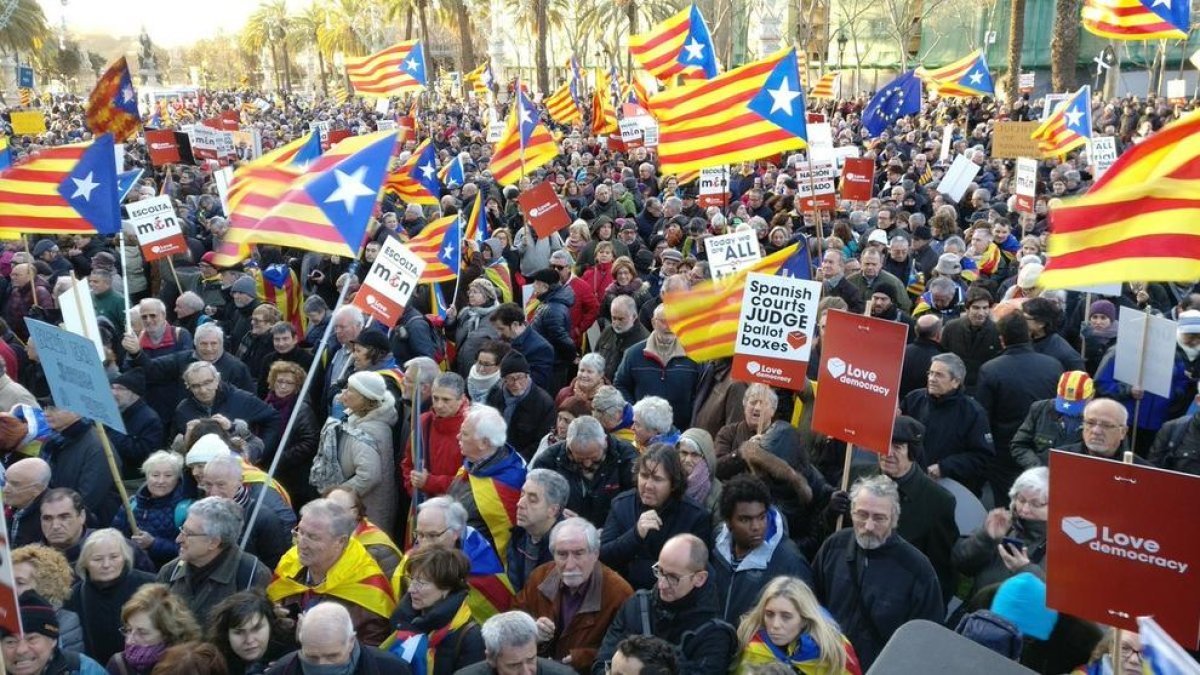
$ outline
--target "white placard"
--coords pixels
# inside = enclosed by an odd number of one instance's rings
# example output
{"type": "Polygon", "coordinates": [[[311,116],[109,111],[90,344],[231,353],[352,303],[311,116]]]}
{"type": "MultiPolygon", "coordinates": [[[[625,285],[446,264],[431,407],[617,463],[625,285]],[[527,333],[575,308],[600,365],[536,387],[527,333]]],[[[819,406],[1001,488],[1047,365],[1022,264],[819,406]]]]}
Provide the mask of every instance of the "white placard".
{"type": "Polygon", "coordinates": [[[1187,95],[1186,90],[1186,80],[1180,79],[1167,80],[1166,89],[1168,99],[1186,99],[1187,95]]]}
{"type": "Polygon", "coordinates": [[[952,145],[952,141],[954,128],[954,124],[948,124],[944,127],[938,161],[940,162],[944,162],[948,159],[950,150],[952,145]]]}
{"type": "Polygon", "coordinates": [[[417,285],[426,263],[394,237],[390,237],[385,240],[376,259],[365,278],[362,287],[355,296],[354,305],[364,310],[380,322],[389,327],[396,325],[417,285]]]}
{"type": "Polygon", "coordinates": [[[1035,86],[1036,80],[1034,72],[1022,72],[1019,77],[1019,89],[1023,91],[1032,90],[1035,86]]]}
{"type": "Polygon", "coordinates": [[[177,218],[169,196],[161,195],[126,205],[130,220],[135,230],[139,245],[144,247],[172,236],[183,236],[182,230],[177,218]]]}
{"type": "Polygon", "coordinates": [[[1119,297],[1122,293],[1122,284],[1118,283],[1110,284],[1076,287],[1071,287],[1065,290],[1075,291],[1082,293],[1091,293],[1097,295],[1111,297],[1119,297]]]}
{"type": "Polygon", "coordinates": [[[1200,70],[1200,50],[1198,50],[1189,57],[1189,62],[1193,64],[1194,67],[1200,70]]]}
{"type": "Polygon", "coordinates": [[[322,141],[327,141],[329,133],[331,129],[331,122],[327,120],[324,121],[316,121],[310,123],[310,130],[314,130],[318,131],[322,141]]]}
{"type": "Polygon", "coordinates": [[[1177,324],[1173,321],[1141,312],[1122,306],[1120,308],[1114,377],[1118,380],[1133,387],[1139,386],[1146,391],[1170,399],[1175,357],[1177,324]],[[1150,322],[1147,333],[1143,335],[1147,318],[1150,322]]]}
{"type": "Polygon", "coordinates": [[[752,272],[747,275],[740,311],[737,335],[733,354],[756,357],[793,364],[803,364],[809,361],[814,340],[817,306],[822,290],[822,282],[752,272]]]}
{"type": "Polygon", "coordinates": [[[730,234],[713,236],[705,239],[705,247],[713,279],[719,280],[728,277],[762,258],[756,234],[753,230],[740,230],[730,234]]]}
{"type": "Polygon", "coordinates": [[[829,123],[809,123],[807,129],[809,150],[813,163],[824,162],[832,163],[834,159],[834,150],[832,130],[829,123]]]}
{"type": "Polygon", "coordinates": [[[388,119],[384,119],[382,120],[378,120],[377,125],[377,131],[389,131],[397,129],[397,124],[394,120],[388,119]]]}
{"type": "Polygon", "coordinates": [[[659,143],[659,128],[657,123],[651,123],[643,127],[643,145],[648,148],[657,147],[659,143]]]}
{"type": "Polygon", "coordinates": [[[861,156],[861,152],[860,147],[853,145],[836,146],[833,151],[836,167],[840,170],[844,165],[846,159],[850,157],[857,158],[861,156]]]}
{"type": "Polygon", "coordinates": [[[1015,193],[1018,197],[1016,201],[1017,211],[1025,213],[1033,213],[1036,194],[1037,173],[1038,163],[1036,159],[1021,157],[1016,160],[1015,187],[1015,193]]]}
{"type": "Polygon", "coordinates": [[[114,146],[114,156],[116,169],[118,175],[125,172],[125,167],[124,169],[126,151],[124,143],[116,143],[114,146]]]}
{"type": "Polygon", "coordinates": [[[1118,158],[1116,139],[1112,136],[1100,136],[1091,139],[1089,151],[1095,172],[1094,178],[1098,179],[1107,171],[1118,158]]]}
{"type": "Polygon", "coordinates": [[[390,107],[390,98],[377,98],[375,109],[377,114],[382,115],[388,114],[390,107]]]}
{"type": "Polygon", "coordinates": [[[233,179],[234,170],[232,166],[228,166],[213,172],[214,179],[223,208],[223,213],[230,214],[230,208],[228,202],[228,193],[230,184],[233,179]]]}
{"type": "Polygon", "coordinates": [[[1055,108],[1060,104],[1070,99],[1073,94],[1069,93],[1051,93],[1046,95],[1044,105],[1041,116],[1040,121],[1044,121],[1053,113],[1055,108]]]}
{"type": "Polygon", "coordinates": [[[505,130],[506,122],[494,122],[489,124],[486,139],[490,143],[496,143],[501,139],[505,130]]]}
{"type": "Polygon", "coordinates": [[[618,125],[622,140],[622,142],[627,144],[633,142],[641,140],[643,136],[643,130],[641,125],[636,120],[627,118],[619,121],[618,125]]]}
{"type": "Polygon", "coordinates": [[[729,168],[726,164],[721,166],[702,168],[699,173],[698,179],[698,194],[701,196],[716,195],[724,195],[728,190],[730,182],[729,168]]]}
{"type": "Polygon", "coordinates": [[[190,140],[193,151],[197,150],[208,151],[217,154],[220,141],[218,137],[222,132],[218,130],[202,125],[195,125],[189,132],[190,140]]]}
{"type": "Polygon", "coordinates": [[[967,159],[965,155],[958,155],[937,188],[939,192],[950,198],[956,203],[961,201],[966,191],[975,177],[980,171],[981,167],[971,160],[967,159]]]}
{"type": "Polygon", "coordinates": [[[806,166],[796,171],[797,199],[823,195],[836,195],[836,185],[837,171],[832,163],[814,163],[810,169],[806,166]]]}
{"type": "Polygon", "coordinates": [[[93,299],[87,282],[83,280],[73,280],[78,286],[77,291],[69,288],[57,296],[57,302],[62,314],[63,327],[70,332],[88,339],[94,344],[101,363],[105,361],[106,356],[98,325],[93,299]]]}

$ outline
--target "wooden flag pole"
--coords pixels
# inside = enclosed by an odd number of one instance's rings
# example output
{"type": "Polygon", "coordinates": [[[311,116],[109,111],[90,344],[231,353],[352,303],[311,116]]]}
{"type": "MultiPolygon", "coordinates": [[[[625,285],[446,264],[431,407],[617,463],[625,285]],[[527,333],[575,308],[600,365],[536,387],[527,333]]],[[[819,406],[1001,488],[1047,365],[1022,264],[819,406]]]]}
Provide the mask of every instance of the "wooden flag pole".
{"type": "MultiPolygon", "coordinates": [[[[1088,314],[1092,303],[1093,294],[1090,292],[1085,293],[1085,313],[1083,323],[1084,327],[1088,324],[1089,318],[1088,314]]],[[[1083,357],[1086,361],[1086,355],[1087,349],[1086,338],[1081,337],[1080,348],[1081,357],[1083,357]]]]}
{"type": "Polygon", "coordinates": [[[185,291],[183,289],[174,264],[173,256],[167,256],[167,261],[179,294],[182,295],[185,291]]]}
{"type": "MultiPolygon", "coordinates": [[[[1112,663],[1112,672],[1116,673],[1122,662],[1121,647],[1122,629],[1114,626],[1113,641],[1110,650],[1110,656],[1112,663]]],[[[1130,451],[1124,452],[1122,462],[1131,466],[1134,462],[1134,453],[1130,451]]]]}
{"type": "MultiPolygon", "coordinates": [[[[848,491],[849,487],[849,480],[853,454],[854,450],[854,444],[848,442],[846,446],[840,490],[844,492],[848,491]]],[[[836,522],[835,532],[843,528],[844,515],[839,515],[836,522]]]]}

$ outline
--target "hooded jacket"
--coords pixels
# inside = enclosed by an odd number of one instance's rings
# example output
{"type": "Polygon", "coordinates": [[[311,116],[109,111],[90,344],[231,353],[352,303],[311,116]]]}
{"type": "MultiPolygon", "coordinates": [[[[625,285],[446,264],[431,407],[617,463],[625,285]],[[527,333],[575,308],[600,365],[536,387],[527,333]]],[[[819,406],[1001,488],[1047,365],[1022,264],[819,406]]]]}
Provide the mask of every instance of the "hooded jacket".
{"type": "Polygon", "coordinates": [[[573,307],[576,303],[575,293],[570,286],[555,285],[539,297],[539,306],[529,327],[538,333],[553,347],[556,363],[574,360],[577,350],[573,336],[571,316],[573,307]]]}
{"type": "Polygon", "coordinates": [[[736,626],[742,616],[754,606],[759,592],[773,578],[783,575],[798,577],[811,587],[813,583],[812,571],[806,559],[792,540],[787,537],[782,515],[773,507],[768,507],[767,528],[763,542],[739,561],[734,562],[732,533],[724,522],[718,528],[710,558],[710,583],[719,591],[720,615],[727,622],[736,626]]]}

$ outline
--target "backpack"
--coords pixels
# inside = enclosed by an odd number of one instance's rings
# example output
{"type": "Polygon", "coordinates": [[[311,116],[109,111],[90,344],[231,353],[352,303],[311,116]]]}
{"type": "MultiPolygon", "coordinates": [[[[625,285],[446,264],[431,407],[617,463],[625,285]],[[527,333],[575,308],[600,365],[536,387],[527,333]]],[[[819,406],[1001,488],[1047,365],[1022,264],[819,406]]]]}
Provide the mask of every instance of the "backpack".
{"type": "Polygon", "coordinates": [[[989,610],[979,610],[964,616],[957,625],[955,632],[1011,660],[1019,660],[1022,651],[1023,641],[1020,629],[1010,621],[1002,616],[989,610]]]}

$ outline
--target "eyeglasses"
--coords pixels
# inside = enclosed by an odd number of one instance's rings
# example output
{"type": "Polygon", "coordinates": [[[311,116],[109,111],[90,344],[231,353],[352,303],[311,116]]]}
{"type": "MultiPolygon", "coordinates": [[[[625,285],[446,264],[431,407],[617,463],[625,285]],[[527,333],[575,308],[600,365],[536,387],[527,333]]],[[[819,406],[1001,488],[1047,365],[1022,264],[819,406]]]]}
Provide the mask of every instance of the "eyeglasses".
{"type": "Polygon", "coordinates": [[[679,584],[683,579],[694,576],[697,572],[691,572],[681,575],[663,572],[658,563],[653,563],[651,570],[656,580],[665,581],[668,586],[673,588],[679,584]]]}
{"type": "Polygon", "coordinates": [[[419,579],[407,578],[407,585],[409,589],[420,591],[434,586],[433,582],[427,579],[419,579]]]}
{"type": "Polygon", "coordinates": [[[316,536],[302,531],[298,525],[291,530],[292,539],[299,540],[303,539],[307,541],[319,543],[326,539],[322,536],[316,536]]]}
{"type": "Polygon", "coordinates": [[[565,269],[566,269],[566,267],[562,265],[550,265],[550,268],[556,271],[561,271],[565,269]]]}
{"type": "Polygon", "coordinates": [[[445,528],[439,532],[428,532],[414,531],[413,535],[415,540],[427,541],[434,540],[439,538],[449,531],[449,528],[445,528]]]}
{"type": "Polygon", "coordinates": [[[199,532],[190,532],[185,529],[181,529],[179,534],[186,538],[201,537],[205,537],[210,536],[205,533],[199,532]]]}
{"type": "Polygon", "coordinates": [[[160,316],[156,313],[143,313],[139,316],[144,319],[152,319],[157,318],[160,316]]]}
{"type": "Polygon", "coordinates": [[[1083,428],[1098,428],[1106,432],[1110,432],[1115,430],[1124,428],[1124,425],[1120,425],[1093,419],[1087,419],[1085,418],[1082,423],[1083,428]]]}
{"type": "Polygon", "coordinates": [[[1140,649],[1136,649],[1126,644],[1122,644],[1120,647],[1120,652],[1122,660],[1127,660],[1131,657],[1135,657],[1138,662],[1142,661],[1142,657],[1144,650],[1140,649]]]}
{"type": "Polygon", "coordinates": [[[120,626],[119,631],[122,635],[135,637],[144,639],[153,637],[158,631],[153,629],[137,628],[132,628],[128,626],[120,626]]]}
{"type": "Polygon", "coordinates": [[[1033,501],[1021,495],[1016,495],[1012,500],[1013,506],[1022,505],[1037,509],[1045,508],[1049,505],[1047,501],[1033,501]]]}
{"type": "Polygon", "coordinates": [[[475,364],[481,368],[495,368],[500,365],[497,363],[485,363],[481,361],[477,361],[475,364]]]}

